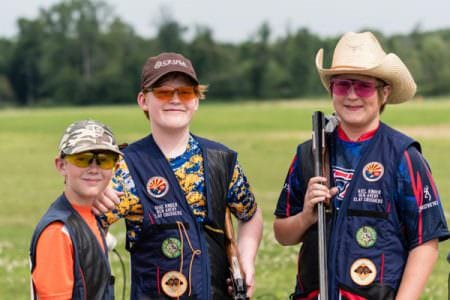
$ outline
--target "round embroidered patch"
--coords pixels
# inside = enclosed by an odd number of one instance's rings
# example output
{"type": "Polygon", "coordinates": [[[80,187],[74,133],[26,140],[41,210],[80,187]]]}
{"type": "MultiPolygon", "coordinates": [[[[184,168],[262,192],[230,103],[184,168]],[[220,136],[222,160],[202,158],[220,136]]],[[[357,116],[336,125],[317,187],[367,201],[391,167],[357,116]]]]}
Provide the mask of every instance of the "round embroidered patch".
{"type": "Polygon", "coordinates": [[[159,176],[154,176],[149,179],[146,186],[147,191],[152,197],[156,198],[160,198],[166,195],[169,189],[169,185],[167,180],[163,177],[159,176]]]}
{"type": "Polygon", "coordinates": [[[176,258],[180,256],[181,254],[181,241],[177,238],[171,237],[164,240],[161,246],[162,251],[164,255],[168,258],[176,258]]]}
{"type": "Polygon", "coordinates": [[[366,258],[361,258],[354,261],[350,268],[350,275],[353,282],[361,286],[366,286],[371,284],[375,280],[377,273],[376,267],[374,263],[370,260],[366,258]]]}
{"type": "Polygon", "coordinates": [[[165,273],[161,279],[161,287],[163,291],[167,296],[172,297],[179,297],[185,293],[187,289],[188,286],[186,277],[181,273],[177,271],[170,271],[166,273],[165,273]]]}
{"type": "Polygon", "coordinates": [[[363,169],[362,171],[364,179],[370,182],[374,182],[380,180],[384,173],[384,168],[382,164],[378,162],[371,162],[367,164],[366,164],[363,169]]]}
{"type": "Polygon", "coordinates": [[[359,245],[364,248],[369,248],[375,245],[375,243],[377,239],[377,233],[375,229],[373,227],[369,226],[361,226],[356,232],[356,240],[359,245]]]}

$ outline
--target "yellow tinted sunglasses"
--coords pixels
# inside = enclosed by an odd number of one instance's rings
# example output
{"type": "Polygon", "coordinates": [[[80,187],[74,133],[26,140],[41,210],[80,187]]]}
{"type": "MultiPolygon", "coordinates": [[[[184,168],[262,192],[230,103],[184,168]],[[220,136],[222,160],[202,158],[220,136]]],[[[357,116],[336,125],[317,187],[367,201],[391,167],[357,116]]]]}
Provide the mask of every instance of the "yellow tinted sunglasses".
{"type": "Polygon", "coordinates": [[[119,154],[109,151],[104,151],[94,152],[88,151],[90,152],[84,152],[68,155],[61,156],[70,163],[78,167],[82,168],[86,168],[90,166],[94,160],[100,168],[106,170],[113,169],[119,158],[119,154]]]}

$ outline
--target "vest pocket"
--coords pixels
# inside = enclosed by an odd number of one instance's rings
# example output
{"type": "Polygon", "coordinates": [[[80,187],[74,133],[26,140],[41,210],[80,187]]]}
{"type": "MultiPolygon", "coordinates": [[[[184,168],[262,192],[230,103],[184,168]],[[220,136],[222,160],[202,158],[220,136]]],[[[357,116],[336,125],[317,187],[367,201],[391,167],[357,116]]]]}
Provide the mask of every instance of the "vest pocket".
{"type": "Polygon", "coordinates": [[[374,299],[393,300],[395,299],[395,291],[390,287],[386,285],[378,284],[371,285],[370,287],[358,288],[354,288],[346,286],[342,284],[339,284],[339,295],[342,300],[355,300],[353,299],[363,300],[365,299],[370,300],[374,299]]]}
{"type": "Polygon", "coordinates": [[[354,209],[348,211],[344,226],[345,229],[338,244],[339,249],[337,255],[338,260],[337,265],[338,282],[341,286],[344,292],[343,299],[345,299],[346,291],[354,292],[356,295],[367,296],[369,295],[368,299],[386,299],[384,298],[377,298],[375,290],[381,289],[380,295],[388,295],[398,286],[404,265],[404,258],[398,249],[403,249],[401,240],[397,238],[399,229],[388,217],[388,213],[376,211],[358,210],[354,209]]]}

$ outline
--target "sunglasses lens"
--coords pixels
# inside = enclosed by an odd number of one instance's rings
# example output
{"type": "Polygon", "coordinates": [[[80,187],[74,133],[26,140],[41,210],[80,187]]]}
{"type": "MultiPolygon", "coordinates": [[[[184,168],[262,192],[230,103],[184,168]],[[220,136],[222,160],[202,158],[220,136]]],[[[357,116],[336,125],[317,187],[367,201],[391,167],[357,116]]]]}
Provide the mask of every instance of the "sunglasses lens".
{"type": "Polygon", "coordinates": [[[112,169],[115,165],[118,160],[118,154],[111,152],[103,152],[101,153],[97,153],[96,156],[96,162],[100,168],[107,170],[112,169]]]}
{"type": "Polygon", "coordinates": [[[81,168],[85,168],[89,166],[91,163],[95,155],[94,154],[94,153],[89,152],[85,152],[83,153],[79,153],[65,156],[65,159],[70,163],[76,166],[81,168]]]}
{"type": "Polygon", "coordinates": [[[160,87],[154,88],[153,87],[152,92],[156,98],[157,97],[160,100],[165,101],[169,101],[173,99],[175,92],[176,92],[178,96],[181,101],[186,102],[193,100],[196,96],[196,92],[195,87],[190,86],[186,86],[175,88],[164,86],[160,87]]]}
{"type": "Polygon", "coordinates": [[[362,81],[358,80],[355,80],[353,84],[355,92],[358,96],[362,98],[366,98],[372,96],[375,92],[376,91],[376,87],[375,83],[371,82],[362,81]]]}
{"type": "Polygon", "coordinates": [[[65,156],[64,158],[70,163],[78,167],[82,168],[86,168],[90,166],[95,158],[96,163],[101,169],[108,170],[113,168],[118,160],[119,155],[113,152],[101,152],[97,153],[87,152],[82,152],[84,153],[79,153],[65,156]]]}
{"type": "Polygon", "coordinates": [[[155,96],[156,97],[161,100],[165,101],[169,101],[173,98],[175,91],[174,89],[167,87],[160,87],[156,88],[153,88],[152,91],[155,96]]]}
{"type": "Polygon", "coordinates": [[[178,91],[178,95],[181,101],[189,101],[195,98],[196,96],[195,90],[194,87],[188,86],[184,87],[180,87],[176,89],[178,91]]]}
{"type": "Polygon", "coordinates": [[[376,84],[377,83],[358,80],[337,79],[333,79],[331,83],[331,88],[334,95],[341,96],[347,96],[352,86],[356,95],[361,98],[367,98],[371,96],[375,93],[377,87],[376,84]]]}
{"type": "Polygon", "coordinates": [[[352,81],[348,80],[341,80],[337,79],[332,81],[332,91],[335,95],[340,96],[345,96],[349,93],[348,92],[352,85],[352,81]]]}

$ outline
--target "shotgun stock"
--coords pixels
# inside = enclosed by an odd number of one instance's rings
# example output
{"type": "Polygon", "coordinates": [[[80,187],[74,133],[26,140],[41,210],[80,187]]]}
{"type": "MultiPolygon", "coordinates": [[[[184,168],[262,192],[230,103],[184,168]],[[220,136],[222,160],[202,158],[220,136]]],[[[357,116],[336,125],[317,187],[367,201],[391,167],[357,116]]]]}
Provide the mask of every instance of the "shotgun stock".
{"type": "Polygon", "coordinates": [[[225,228],[226,250],[228,260],[230,267],[230,271],[231,279],[233,287],[233,296],[232,296],[234,300],[244,300],[249,299],[247,296],[247,290],[244,273],[242,271],[239,253],[236,240],[235,240],[233,224],[232,223],[230,210],[226,206],[225,217],[225,228]]]}
{"type": "MultiPolygon", "coordinates": [[[[320,202],[317,207],[318,215],[318,238],[319,260],[319,271],[320,293],[320,300],[328,300],[328,281],[327,258],[326,233],[326,220],[324,203],[320,202]]],[[[313,113],[312,121],[313,125],[312,142],[312,147],[314,162],[314,176],[324,176],[324,170],[325,162],[324,162],[326,146],[325,141],[325,118],[323,112],[317,111],[313,113]]]]}

